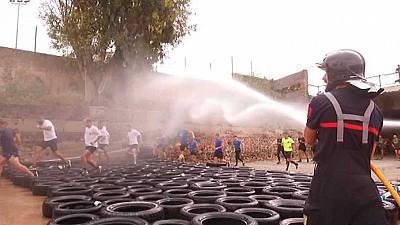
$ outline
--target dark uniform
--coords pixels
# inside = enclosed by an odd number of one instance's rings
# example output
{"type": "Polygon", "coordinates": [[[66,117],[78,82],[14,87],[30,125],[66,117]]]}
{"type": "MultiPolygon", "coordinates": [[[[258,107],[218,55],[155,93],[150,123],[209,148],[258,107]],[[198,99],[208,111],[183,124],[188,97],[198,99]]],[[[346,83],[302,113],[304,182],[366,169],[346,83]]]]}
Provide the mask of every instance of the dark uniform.
{"type": "Polygon", "coordinates": [[[383,117],[379,109],[373,102],[370,94],[366,91],[350,85],[338,88],[316,97],[310,102],[307,123],[307,127],[317,131],[318,142],[314,160],[317,164],[304,212],[307,217],[307,225],[384,225],[388,224],[385,217],[385,212],[375,184],[371,177],[370,160],[373,144],[377,139],[382,128],[383,117]]]}
{"type": "Polygon", "coordinates": [[[282,143],[282,138],[278,138],[277,141],[277,152],[276,152],[278,160],[278,163],[280,163],[280,154],[282,154],[285,158],[286,161],[286,157],[284,153],[284,149],[282,143]]]}
{"type": "Polygon", "coordinates": [[[2,149],[2,156],[7,159],[9,159],[12,157],[19,157],[19,154],[18,149],[14,140],[16,135],[15,131],[13,129],[9,128],[4,128],[0,129],[0,142],[2,149]]]}

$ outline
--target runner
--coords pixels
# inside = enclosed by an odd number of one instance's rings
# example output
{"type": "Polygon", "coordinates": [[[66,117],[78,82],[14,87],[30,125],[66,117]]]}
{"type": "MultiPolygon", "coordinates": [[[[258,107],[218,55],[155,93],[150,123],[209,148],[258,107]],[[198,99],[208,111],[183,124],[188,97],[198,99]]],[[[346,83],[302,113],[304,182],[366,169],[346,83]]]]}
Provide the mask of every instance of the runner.
{"type": "Polygon", "coordinates": [[[139,147],[139,143],[142,144],[142,142],[141,133],[135,129],[129,124],[128,127],[129,131],[127,136],[128,138],[128,154],[132,155],[134,164],[135,166],[137,163],[137,156],[140,151],[139,147]]]}
{"type": "Polygon", "coordinates": [[[379,135],[378,142],[376,143],[376,147],[374,147],[372,156],[371,158],[378,160],[382,160],[384,156],[385,146],[385,141],[382,135],[379,135]],[[375,157],[375,153],[378,153],[379,151],[379,156],[375,157]]]}
{"type": "Polygon", "coordinates": [[[192,138],[191,144],[190,147],[190,161],[193,162],[197,162],[198,147],[198,143],[196,139],[197,138],[192,138]]]}
{"type": "Polygon", "coordinates": [[[43,118],[42,118],[38,120],[37,121],[37,128],[43,131],[43,141],[37,146],[35,146],[35,149],[32,161],[32,168],[36,167],[37,163],[41,156],[42,152],[48,148],[50,148],[53,154],[63,161],[66,167],[71,167],[71,162],[70,160],[66,160],[64,156],[58,151],[57,141],[57,137],[55,129],[55,127],[51,121],[43,118]]]}
{"type": "Polygon", "coordinates": [[[106,149],[109,145],[110,135],[105,125],[104,121],[100,121],[99,123],[99,127],[101,127],[100,132],[100,138],[98,142],[99,144],[98,158],[99,164],[101,161],[101,154],[104,154],[106,158],[106,163],[110,163],[110,159],[109,154],[108,154],[106,149]]]}
{"type": "Polygon", "coordinates": [[[284,150],[284,152],[286,160],[286,171],[288,171],[290,164],[291,163],[295,165],[297,170],[298,166],[298,163],[294,162],[292,158],[293,156],[293,146],[294,142],[292,138],[286,133],[284,135],[284,138],[282,138],[282,143],[284,150]]]}
{"type": "Polygon", "coordinates": [[[282,138],[280,137],[278,138],[277,139],[277,152],[276,152],[278,160],[277,164],[278,164],[282,163],[280,161],[280,154],[282,154],[285,158],[286,160],[286,156],[285,156],[283,147],[282,142],[282,138]]]}
{"type": "Polygon", "coordinates": [[[396,155],[399,160],[400,160],[400,141],[396,134],[394,136],[393,134],[392,144],[396,155]]]}
{"type": "Polygon", "coordinates": [[[186,155],[185,149],[186,151],[189,146],[191,137],[192,138],[194,138],[194,133],[189,130],[185,128],[179,131],[178,136],[180,143],[179,147],[180,153],[179,151],[178,161],[183,162],[185,162],[185,153],[186,155]]]}
{"type": "Polygon", "coordinates": [[[235,156],[235,161],[236,161],[235,165],[236,167],[238,165],[238,161],[242,162],[242,166],[245,166],[245,164],[243,160],[242,160],[240,156],[241,154],[241,142],[239,138],[235,135],[234,134],[233,148],[234,146],[235,156]]]}
{"type": "Polygon", "coordinates": [[[7,122],[1,119],[0,120],[0,145],[2,148],[2,153],[0,156],[0,176],[1,176],[3,169],[4,166],[7,162],[13,167],[17,170],[29,176],[29,177],[33,177],[34,175],[28,168],[20,163],[19,158],[19,150],[16,145],[21,146],[22,146],[22,141],[20,137],[16,136],[14,130],[8,127],[8,126],[7,122]]]}
{"type": "Polygon", "coordinates": [[[167,153],[169,146],[169,141],[167,136],[166,135],[162,135],[158,140],[157,149],[159,153],[157,154],[162,156],[159,158],[163,158],[161,159],[165,160],[167,159],[167,153]]]}
{"type": "Polygon", "coordinates": [[[215,143],[215,147],[214,158],[214,162],[218,161],[220,163],[224,162],[223,161],[223,156],[224,158],[223,151],[223,142],[218,133],[216,133],[215,138],[216,136],[215,143]]]}
{"type": "Polygon", "coordinates": [[[88,173],[87,168],[87,164],[98,170],[99,173],[101,173],[102,167],[97,165],[95,161],[93,160],[92,155],[96,152],[98,145],[98,141],[101,137],[100,132],[97,127],[93,125],[93,123],[91,119],[87,119],[85,120],[86,124],[84,136],[85,149],[81,156],[81,161],[83,169],[83,172],[86,176],[88,173]]]}
{"type": "Polygon", "coordinates": [[[302,136],[301,135],[298,139],[299,145],[299,161],[297,162],[302,162],[301,153],[304,153],[305,157],[306,155],[307,163],[309,163],[309,159],[306,151],[305,138],[302,136]]]}

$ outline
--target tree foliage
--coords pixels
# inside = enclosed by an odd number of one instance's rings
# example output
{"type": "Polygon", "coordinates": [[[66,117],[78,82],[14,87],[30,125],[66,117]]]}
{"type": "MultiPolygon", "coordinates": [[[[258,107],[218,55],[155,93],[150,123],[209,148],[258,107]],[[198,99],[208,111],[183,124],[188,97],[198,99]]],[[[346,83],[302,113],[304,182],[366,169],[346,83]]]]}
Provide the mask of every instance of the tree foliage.
{"type": "Polygon", "coordinates": [[[132,72],[150,69],[153,64],[163,60],[169,47],[175,47],[181,42],[182,38],[194,30],[195,26],[189,23],[189,17],[192,13],[190,7],[190,0],[50,0],[42,5],[40,17],[48,24],[48,34],[52,41],[52,46],[67,56],[75,58],[82,74],[92,79],[95,87],[101,84],[102,77],[99,72],[108,66],[128,68],[132,72]]]}

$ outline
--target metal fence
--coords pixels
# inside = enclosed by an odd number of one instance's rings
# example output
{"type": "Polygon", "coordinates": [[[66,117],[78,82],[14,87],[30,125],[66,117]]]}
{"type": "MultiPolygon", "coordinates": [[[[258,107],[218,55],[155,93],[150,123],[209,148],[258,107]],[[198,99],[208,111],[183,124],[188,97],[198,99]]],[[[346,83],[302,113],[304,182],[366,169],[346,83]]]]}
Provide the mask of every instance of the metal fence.
{"type": "MultiPolygon", "coordinates": [[[[399,85],[400,85],[400,73],[395,72],[393,73],[381,74],[367,77],[368,81],[378,85],[382,88],[390,86],[399,85]]],[[[309,91],[310,95],[314,95],[322,93],[325,89],[326,85],[319,85],[309,84],[309,91]]]]}

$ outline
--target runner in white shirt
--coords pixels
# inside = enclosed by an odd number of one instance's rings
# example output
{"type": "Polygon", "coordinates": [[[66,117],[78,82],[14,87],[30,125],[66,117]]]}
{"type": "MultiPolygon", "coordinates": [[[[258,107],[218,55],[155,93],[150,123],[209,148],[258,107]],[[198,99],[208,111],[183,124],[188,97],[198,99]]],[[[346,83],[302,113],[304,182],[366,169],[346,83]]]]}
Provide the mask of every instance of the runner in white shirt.
{"type": "Polygon", "coordinates": [[[36,167],[37,161],[40,159],[42,152],[48,148],[50,148],[54,155],[61,159],[67,167],[71,167],[71,162],[70,160],[66,160],[64,156],[58,151],[57,141],[57,137],[55,129],[55,127],[51,121],[43,118],[37,120],[37,128],[43,131],[43,140],[39,145],[35,146],[35,149],[34,154],[32,160],[32,167],[36,167]]]}
{"type": "Polygon", "coordinates": [[[95,161],[93,160],[92,155],[97,149],[99,139],[101,138],[99,129],[95,126],[94,127],[93,123],[91,119],[87,119],[85,120],[86,124],[84,136],[85,150],[81,156],[81,161],[83,169],[84,174],[87,174],[87,167],[86,169],[87,164],[91,165],[93,168],[98,169],[99,173],[101,173],[101,171],[102,167],[97,165],[95,161]]]}
{"type": "Polygon", "coordinates": [[[129,130],[127,135],[128,139],[128,154],[131,154],[133,157],[134,163],[136,166],[137,162],[137,155],[139,152],[139,143],[142,144],[141,135],[141,133],[135,129],[130,125],[128,125],[128,128],[129,130]]]}
{"type": "Polygon", "coordinates": [[[98,142],[99,144],[98,150],[99,148],[98,155],[98,161],[100,164],[101,160],[101,154],[103,154],[105,155],[107,159],[107,164],[110,160],[110,158],[106,150],[106,148],[109,144],[110,135],[105,125],[104,121],[100,121],[99,123],[99,127],[101,127],[100,132],[100,137],[101,137],[98,142]]]}

